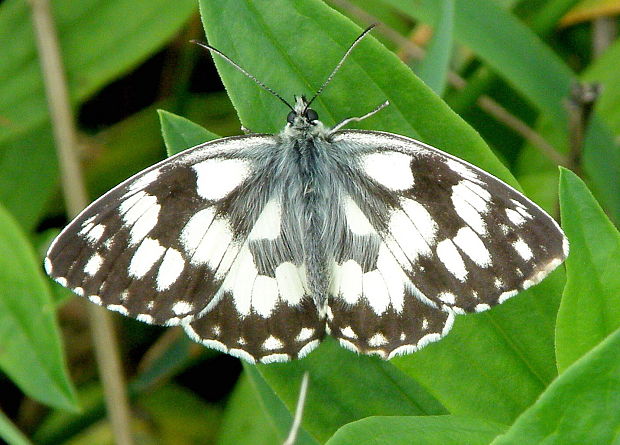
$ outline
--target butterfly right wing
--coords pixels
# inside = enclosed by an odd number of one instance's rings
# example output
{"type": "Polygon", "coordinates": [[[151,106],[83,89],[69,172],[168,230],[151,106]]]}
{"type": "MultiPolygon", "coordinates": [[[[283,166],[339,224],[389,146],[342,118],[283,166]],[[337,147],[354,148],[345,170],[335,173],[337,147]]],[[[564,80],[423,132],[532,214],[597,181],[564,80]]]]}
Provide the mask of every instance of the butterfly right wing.
{"type": "Polygon", "coordinates": [[[377,354],[385,358],[419,349],[423,345],[440,338],[450,329],[453,313],[479,312],[501,303],[540,281],[561,263],[568,254],[568,243],[557,223],[536,205],[511,187],[473,165],[413,139],[383,132],[353,130],[337,132],[331,140],[349,161],[338,163],[349,181],[343,184],[349,195],[341,196],[344,222],[336,238],[343,240],[334,244],[357,247],[336,253],[331,292],[331,333],[354,350],[377,354]]]}

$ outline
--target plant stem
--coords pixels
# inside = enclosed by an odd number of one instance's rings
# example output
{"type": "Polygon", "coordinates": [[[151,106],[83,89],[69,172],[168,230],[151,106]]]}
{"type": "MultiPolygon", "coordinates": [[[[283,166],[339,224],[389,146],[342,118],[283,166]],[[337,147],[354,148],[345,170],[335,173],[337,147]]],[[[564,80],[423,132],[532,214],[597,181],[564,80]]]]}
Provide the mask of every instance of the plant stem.
{"type": "MultiPolygon", "coordinates": [[[[31,5],[33,21],[51,118],[54,136],[57,148],[64,196],[68,212],[73,218],[89,203],[77,154],[77,134],[58,40],[50,7],[48,0],[29,0],[31,5]]],[[[131,445],[130,413],[118,351],[116,338],[110,314],[102,308],[89,304],[90,321],[98,365],[106,399],[107,408],[116,444],[123,445],[131,445]]]]}

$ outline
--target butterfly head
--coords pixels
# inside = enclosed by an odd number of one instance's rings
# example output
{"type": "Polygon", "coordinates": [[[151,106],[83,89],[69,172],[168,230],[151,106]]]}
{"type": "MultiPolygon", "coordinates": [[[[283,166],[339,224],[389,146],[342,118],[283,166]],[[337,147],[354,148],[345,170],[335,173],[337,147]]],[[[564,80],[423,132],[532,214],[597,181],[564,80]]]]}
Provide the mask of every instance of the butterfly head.
{"type": "Polygon", "coordinates": [[[295,98],[295,105],[286,118],[289,126],[300,129],[305,128],[309,128],[315,126],[320,122],[318,113],[308,106],[308,101],[305,96],[300,96],[295,98]]]}
{"type": "Polygon", "coordinates": [[[292,137],[309,137],[324,136],[329,132],[320,120],[317,112],[309,107],[310,103],[304,95],[297,97],[295,104],[287,116],[287,124],[282,134],[292,137]]]}

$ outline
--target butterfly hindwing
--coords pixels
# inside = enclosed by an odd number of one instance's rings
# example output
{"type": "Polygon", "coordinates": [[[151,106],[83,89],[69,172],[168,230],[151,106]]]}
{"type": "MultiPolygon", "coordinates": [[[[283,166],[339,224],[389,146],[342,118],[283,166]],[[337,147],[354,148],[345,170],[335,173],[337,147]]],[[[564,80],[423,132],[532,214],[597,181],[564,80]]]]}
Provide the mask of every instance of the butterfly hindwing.
{"type": "Polygon", "coordinates": [[[282,206],[275,196],[283,197],[282,193],[276,192],[274,197],[268,201],[229,271],[211,307],[207,307],[202,316],[184,327],[190,337],[205,345],[241,358],[247,361],[269,363],[303,357],[318,345],[325,333],[325,321],[311,298],[299,241],[295,216],[282,211],[282,206]]]}
{"type": "Polygon", "coordinates": [[[328,318],[330,334],[338,339],[341,345],[355,352],[377,355],[385,359],[398,355],[412,352],[443,337],[452,327],[454,312],[441,310],[434,302],[423,298],[377,233],[368,224],[368,233],[361,234],[361,210],[350,201],[346,206],[349,227],[353,226],[357,234],[346,228],[344,238],[350,241],[343,246],[358,246],[351,249],[343,249],[337,254],[331,269],[332,278],[329,292],[330,296],[328,318]]]}

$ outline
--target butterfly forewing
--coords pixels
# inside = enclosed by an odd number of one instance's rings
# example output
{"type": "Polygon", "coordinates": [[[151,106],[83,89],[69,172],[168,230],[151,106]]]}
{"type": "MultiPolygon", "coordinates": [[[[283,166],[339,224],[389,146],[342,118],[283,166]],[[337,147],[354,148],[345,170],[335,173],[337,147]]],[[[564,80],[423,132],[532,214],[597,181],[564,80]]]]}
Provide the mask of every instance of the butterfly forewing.
{"type": "Polygon", "coordinates": [[[252,219],[260,209],[233,218],[226,212],[245,191],[247,182],[257,174],[252,152],[244,147],[270,146],[274,141],[265,135],[215,141],[177,155],[138,174],[113,189],[90,206],[63,231],[50,248],[46,260],[47,272],[62,284],[97,303],[148,322],[163,324],[177,324],[183,320],[190,320],[203,310],[216,293],[250,231],[252,219]]]}
{"type": "Polygon", "coordinates": [[[415,350],[445,334],[451,326],[451,314],[486,310],[540,281],[561,263],[568,253],[568,243],[555,221],[527,198],[491,175],[459,159],[412,139],[387,133],[360,131],[341,131],[334,138],[332,142],[357,152],[350,177],[354,183],[342,203],[348,227],[342,231],[342,239],[362,237],[363,253],[352,242],[342,243],[349,247],[336,256],[330,293],[330,332],[351,349],[387,357],[415,350]]]}

